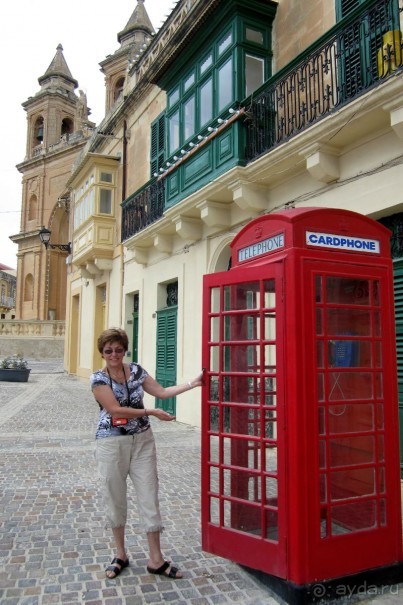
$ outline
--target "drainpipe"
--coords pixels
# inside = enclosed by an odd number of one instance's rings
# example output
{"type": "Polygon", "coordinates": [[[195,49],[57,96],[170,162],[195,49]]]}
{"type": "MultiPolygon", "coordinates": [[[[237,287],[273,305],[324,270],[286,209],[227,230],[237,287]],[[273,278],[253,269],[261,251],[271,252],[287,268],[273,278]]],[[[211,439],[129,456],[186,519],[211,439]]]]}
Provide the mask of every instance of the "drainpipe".
{"type": "MultiPolygon", "coordinates": [[[[122,170],[122,202],[126,199],[127,179],[127,122],[128,121],[124,120],[123,127],[123,140],[122,161],[123,165],[122,170]]],[[[123,314],[123,297],[124,275],[124,247],[122,243],[120,245],[120,277],[121,281],[120,296],[120,306],[119,311],[120,315],[119,320],[119,325],[122,326],[123,314]]],[[[126,326],[123,326],[123,329],[126,329],[126,326]]]]}
{"type": "Polygon", "coordinates": [[[122,176],[122,203],[126,198],[127,176],[127,122],[128,121],[124,120],[123,129],[123,144],[122,161],[123,165],[122,176]]]}

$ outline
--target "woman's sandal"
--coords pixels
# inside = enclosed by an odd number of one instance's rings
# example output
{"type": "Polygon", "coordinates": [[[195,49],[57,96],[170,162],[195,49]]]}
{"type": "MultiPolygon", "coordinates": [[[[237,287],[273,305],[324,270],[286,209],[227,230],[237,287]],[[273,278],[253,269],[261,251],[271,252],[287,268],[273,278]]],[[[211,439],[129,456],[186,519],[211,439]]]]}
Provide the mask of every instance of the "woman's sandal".
{"type": "Polygon", "coordinates": [[[121,559],[115,557],[111,562],[111,564],[105,569],[106,577],[109,579],[114,579],[120,574],[123,569],[129,566],[129,559],[126,559],[126,562],[121,559]],[[109,576],[106,572],[111,572],[115,574],[113,576],[109,576]]]}
{"type": "Polygon", "coordinates": [[[154,569],[148,566],[147,567],[147,571],[152,574],[162,575],[169,578],[176,579],[182,579],[182,575],[178,576],[179,569],[173,566],[170,561],[165,561],[158,569],[154,569]],[[168,572],[168,568],[170,568],[168,572]]]}

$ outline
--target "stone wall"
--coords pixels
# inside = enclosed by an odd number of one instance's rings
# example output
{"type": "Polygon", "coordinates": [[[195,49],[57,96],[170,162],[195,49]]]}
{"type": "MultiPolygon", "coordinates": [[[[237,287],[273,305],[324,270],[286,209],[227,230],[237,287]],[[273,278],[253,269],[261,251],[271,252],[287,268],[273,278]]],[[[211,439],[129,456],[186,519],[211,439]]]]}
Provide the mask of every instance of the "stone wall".
{"type": "Polygon", "coordinates": [[[8,338],[0,336],[0,359],[1,359],[10,355],[21,355],[27,359],[43,360],[44,359],[63,359],[64,355],[64,339],[34,338],[8,338]]]}
{"type": "Polygon", "coordinates": [[[21,355],[25,358],[38,360],[45,359],[62,359],[64,356],[64,345],[65,321],[44,321],[0,320],[0,359],[12,355],[21,355]]]}

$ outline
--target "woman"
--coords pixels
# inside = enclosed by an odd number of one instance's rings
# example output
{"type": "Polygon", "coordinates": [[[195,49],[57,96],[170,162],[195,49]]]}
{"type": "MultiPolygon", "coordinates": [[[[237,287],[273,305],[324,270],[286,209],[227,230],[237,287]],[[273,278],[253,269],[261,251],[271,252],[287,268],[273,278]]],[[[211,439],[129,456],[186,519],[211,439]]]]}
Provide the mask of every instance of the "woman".
{"type": "Polygon", "coordinates": [[[105,361],[105,367],[93,373],[90,379],[91,386],[94,396],[100,407],[99,419],[96,434],[96,455],[99,473],[103,481],[103,494],[107,519],[107,528],[111,526],[116,546],[116,556],[105,570],[107,578],[116,578],[129,563],[125,548],[125,528],[127,516],[127,477],[130,476],[136,491],[139,516],[147,534],[149,549],[148,572],[176,579],[182,578],[182,573],[168,561],[164,560],[160,546],[160,534],[163,529],[159,507],[156,450],[149,417],[153,416],[162,421],[173,421],[175,417],[161,409],[145,409],[143,401],[144,391],[154,397],[161,399],[173,397],[202,385],[202,373],[193,380],[185,384],[172,386],[164,388],[156,381],[137,363],[124,363],[123,358],[128,349],[128,336],[123,330],[113,328],[104,331],[98,338],[98,349],[105,361]]]}

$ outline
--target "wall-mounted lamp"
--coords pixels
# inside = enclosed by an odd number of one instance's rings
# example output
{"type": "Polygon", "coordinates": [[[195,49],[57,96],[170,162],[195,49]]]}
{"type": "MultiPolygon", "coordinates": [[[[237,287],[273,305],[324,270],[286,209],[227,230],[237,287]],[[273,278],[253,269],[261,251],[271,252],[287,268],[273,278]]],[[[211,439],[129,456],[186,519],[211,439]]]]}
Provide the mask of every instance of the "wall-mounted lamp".
{"type": "Polygon", "coordinates": [[[49,243],[51,235],[51,231],[43,226],[41,230],[39,231],[39,235],[40,241],[44,244],[46,249],[58,249],[67,253],[71,255],[71,243],[65,244],[51,244],[49,243]]]}

